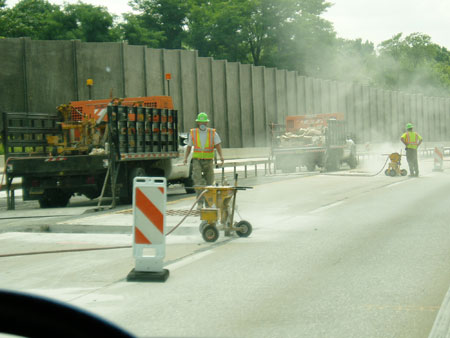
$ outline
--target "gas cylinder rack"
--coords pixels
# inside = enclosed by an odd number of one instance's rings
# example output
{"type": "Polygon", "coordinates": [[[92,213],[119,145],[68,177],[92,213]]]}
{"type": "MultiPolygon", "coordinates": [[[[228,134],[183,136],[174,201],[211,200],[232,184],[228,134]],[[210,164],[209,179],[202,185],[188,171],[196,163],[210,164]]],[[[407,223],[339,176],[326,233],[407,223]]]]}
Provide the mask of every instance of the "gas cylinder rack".
{"type": "Polygon", "coordinates": [[[167,159],[178,157],[178,112],[175,110],[138,106],[108,105],[107,110],[108,115],[109,137],[111,146],[109,159],[111,172],[113,201],[118,187],[116,187],[118,174],[123,163],[132,161],[139,162],[164,158],[167,159]]]}

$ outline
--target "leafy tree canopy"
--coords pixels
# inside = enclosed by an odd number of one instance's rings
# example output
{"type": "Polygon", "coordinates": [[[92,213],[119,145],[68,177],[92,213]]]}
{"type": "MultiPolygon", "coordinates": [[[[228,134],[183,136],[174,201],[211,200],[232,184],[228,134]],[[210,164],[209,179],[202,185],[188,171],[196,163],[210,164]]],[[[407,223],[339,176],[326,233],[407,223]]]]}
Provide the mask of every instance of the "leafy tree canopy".
{"type": "Polygon", "coordinates": [[[405,36],[400,32],[376,47],[372,42],[359,39],[351,40],[337,38],[332,24],[321,16],[331,5],[329,1],[321,0],[129,0],[134,12],[122,14],[120,19],[109,13],[105,7],[87,4],[80,1],[74,4],[55,5],[46,0],[21,0],[12,8],[6,7],[6,0],[0,0],[0,38],[26,36],[39,40],[73,39],[94,42],[127,40],[131,44],[157,48],[198,50],[199,55],[262,66],[292,70],[304,75],[346,81],[353,81],[389,89],[418,91],[433,95],[447,95],[450,88],[450,51],[434,43],[429,35],[416,33],[405,36]]]}

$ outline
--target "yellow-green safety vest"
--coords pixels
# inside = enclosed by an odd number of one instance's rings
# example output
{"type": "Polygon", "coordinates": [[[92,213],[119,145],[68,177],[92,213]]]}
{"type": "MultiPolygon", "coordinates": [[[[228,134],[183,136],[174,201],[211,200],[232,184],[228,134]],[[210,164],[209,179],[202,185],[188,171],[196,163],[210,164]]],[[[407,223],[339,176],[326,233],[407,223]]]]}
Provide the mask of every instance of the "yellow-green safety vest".
{"type": "Polygon", "coordinates": [[[422,140],[422,137],[418,134],[415,132],[407,132],[403,134],[401,138],[406,141],[406,147],[412,149],[417,149],[420,141],[422,140]]]}
{"type": "Polygon", "coordinates": [[[193,158],[200,159],[214,159],[214,141],[215,129],[209,128],[207,130],[207,137],[204,146],[201,144],[199,128],[195,128],[190,131],[194,149],[193,158]]]}

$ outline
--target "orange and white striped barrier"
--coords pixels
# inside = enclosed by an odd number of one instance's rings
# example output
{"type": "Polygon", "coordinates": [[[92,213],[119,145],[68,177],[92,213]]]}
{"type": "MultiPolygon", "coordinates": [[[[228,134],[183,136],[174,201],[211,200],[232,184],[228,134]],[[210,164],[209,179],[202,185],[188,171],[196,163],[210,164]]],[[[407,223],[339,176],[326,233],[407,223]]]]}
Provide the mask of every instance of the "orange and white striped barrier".
{"type": "Polygon", "coordinates": [[[163,260],[165,256],[165,234],[166,212],[166,198],[167,192],[166,183],[166,179],[161,177],[135,177],[133,184],[133,255],[135,259],[135,267],[127,276],[127,281],[156,281],[165,282],[169,276],[169,270],[163,268],[163,260]]]}
{"type": "Polygon", "coordinates": [[[442,146],[436,146],[434,149],[434,167],[433,171],[443,171],[443,161],[444,147],[442,146]]]}

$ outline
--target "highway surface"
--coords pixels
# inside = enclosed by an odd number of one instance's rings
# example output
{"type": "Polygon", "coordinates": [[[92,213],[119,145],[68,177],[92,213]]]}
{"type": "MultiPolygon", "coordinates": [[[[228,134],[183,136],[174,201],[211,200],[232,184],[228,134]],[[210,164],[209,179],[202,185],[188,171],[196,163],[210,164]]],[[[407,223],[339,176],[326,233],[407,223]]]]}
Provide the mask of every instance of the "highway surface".
{"type": "MultiPolygon", "coordinates": [[[[0,236],[0,287],[38,294],[62,300],[101,315],[136,335],[144,337],[361,337],[428,337],[450,285],[450,171],[432,172],[432,161],[424,161],[420,178],[363,175],[359,172],[341,172],[330,175],[311,175],[299,174],[254,178],[240,182],[246,185],[254,185],[254,190],[240,191],[237,198],[240,216],[251,222],[255,230],[249,238],[226,237],[222,234],[216,244],[204,243],[198,230],[198,218],[191,218],[167,238],[167,253],[165,267],[171,271],[166,283],[126,283],[126,276],[134,266],[131,250],[131,214],[128,206],[97,213],[82,213],[94,205],[90,202],[79,200],[82,205],[53,212],[47,222],[39,217],[39,228],[47,225],[50,232],[38,233],[10,231],[15,229],[13,219],[0,221],[3,232],[0,236]],[[29,252],[38,253],[33,255],[21,255],[29,252]]],[[[193,197],[181,195],[176,191],[169,199],[168,209],[188,209],[194,201],[193,197]]],[[[175,225],[180,218],[168,216],[168,227],[175,225]]],[[[42,212],[32,208],[20,214],[42,212]]],[[[5,217],[13,212],[2,212],[1,217],[5,217]]],[[[34,231],[33,224],[26,223],[34,231]]]]}

